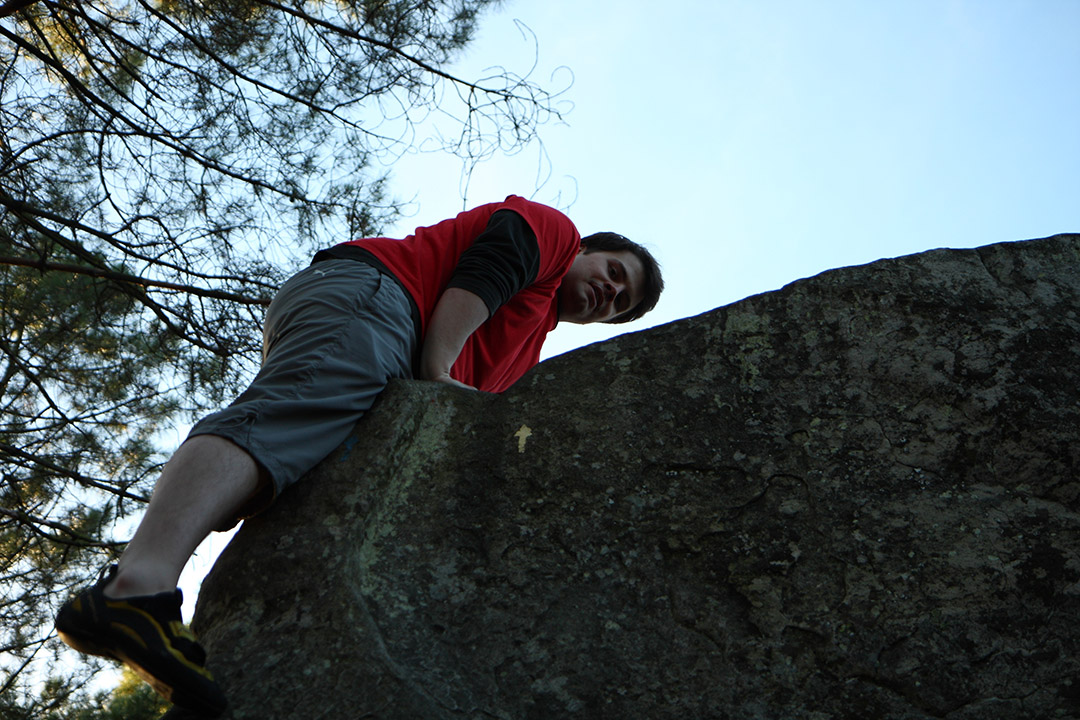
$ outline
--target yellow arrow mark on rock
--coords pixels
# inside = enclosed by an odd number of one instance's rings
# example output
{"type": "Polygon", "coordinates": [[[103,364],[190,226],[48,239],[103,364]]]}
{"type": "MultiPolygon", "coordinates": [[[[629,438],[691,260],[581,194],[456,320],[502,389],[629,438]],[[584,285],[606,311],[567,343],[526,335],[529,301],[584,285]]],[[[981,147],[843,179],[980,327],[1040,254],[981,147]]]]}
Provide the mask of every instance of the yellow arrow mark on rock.
{"type": "Polygon", "coordinates": [[[518,453],[524,453],[527,439],[532,435],[532,431],[527,425],[523,424],[514,435],[518,440],[518,453]]]}

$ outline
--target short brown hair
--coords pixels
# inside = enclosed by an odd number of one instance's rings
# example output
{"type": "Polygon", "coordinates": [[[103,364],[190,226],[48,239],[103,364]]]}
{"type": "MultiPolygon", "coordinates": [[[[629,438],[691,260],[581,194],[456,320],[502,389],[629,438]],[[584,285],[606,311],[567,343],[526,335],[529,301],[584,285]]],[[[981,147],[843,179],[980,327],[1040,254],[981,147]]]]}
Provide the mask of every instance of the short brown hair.
{"type": "Polygon", "coordinates": [[[664,288],[664,284],[659,264],[650,252],[641,245],[630,240],[624,236],[613,232],[598,232],[582,238],[581,243],[586,253],[597,251],[608,251],[612,252],[629,251],[641,261],[644,271],[644,282],[642,300],[633,308],[606,322],[613,323],[623,323],[638,319],[654,308],[664,288]]]}

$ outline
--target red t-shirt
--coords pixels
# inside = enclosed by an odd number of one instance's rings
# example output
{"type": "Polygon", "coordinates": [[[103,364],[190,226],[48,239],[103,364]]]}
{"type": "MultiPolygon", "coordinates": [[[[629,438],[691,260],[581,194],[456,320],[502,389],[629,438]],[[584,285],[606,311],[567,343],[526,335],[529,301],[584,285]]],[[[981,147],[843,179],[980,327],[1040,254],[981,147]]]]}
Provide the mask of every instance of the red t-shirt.
{"type": "Polygon", "coordinates": [[[491,216],[498,210],[512,210],[525,220],[536,237],[540,253],[540,267],[533,283],[516,293],[469,337],[451,371],[452,378],[486,391],[500,392],[508,388],[538,362],[543,341],[558,321],[557,289],[580,249],[580,235],[568,217],[553,208],[512,195],[502,202],[483,205],[432,226],[419,228],[405,239],[367,238],[348,243],[363,248],[376,257],[397,277],[416,303],[424,332],[437,302],[457,266],[458,258],[485,229],[491,216]]]}

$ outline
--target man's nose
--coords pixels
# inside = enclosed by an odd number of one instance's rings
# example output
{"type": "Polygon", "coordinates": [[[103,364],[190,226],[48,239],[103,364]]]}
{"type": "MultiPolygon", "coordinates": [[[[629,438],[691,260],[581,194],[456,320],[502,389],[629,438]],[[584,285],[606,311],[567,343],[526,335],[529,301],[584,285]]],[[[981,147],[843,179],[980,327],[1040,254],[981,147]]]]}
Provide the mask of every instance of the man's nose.
{"type": "Polygon", "coordinates": [[[609,280],[604,283],[605,301],[612,302],[617,297],[619,293],[623,292],[625,289],[624,283],[609,280]]]}

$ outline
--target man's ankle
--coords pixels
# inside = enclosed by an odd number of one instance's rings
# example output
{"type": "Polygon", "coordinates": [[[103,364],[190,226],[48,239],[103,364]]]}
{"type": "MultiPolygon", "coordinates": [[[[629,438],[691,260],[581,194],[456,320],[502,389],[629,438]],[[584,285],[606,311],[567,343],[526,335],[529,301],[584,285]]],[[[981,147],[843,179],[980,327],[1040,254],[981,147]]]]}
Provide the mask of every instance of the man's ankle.
{"type": "Polygon", "coordinates": [[[103,589],[103,593],[107,598],[116,599],[153,595],[165,592],[171,592],[175,589],[174,585],[139,576],[131,572],[125,572],[121,567],[103,589]]]}

